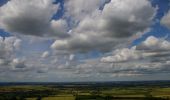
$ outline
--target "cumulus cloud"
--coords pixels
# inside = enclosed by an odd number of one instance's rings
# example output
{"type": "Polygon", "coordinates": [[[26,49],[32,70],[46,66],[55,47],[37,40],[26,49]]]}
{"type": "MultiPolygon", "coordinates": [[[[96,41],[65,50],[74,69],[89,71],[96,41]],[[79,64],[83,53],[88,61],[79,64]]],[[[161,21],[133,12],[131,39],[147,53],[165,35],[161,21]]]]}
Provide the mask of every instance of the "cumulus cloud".
{"type": "Polygon", "coordinates": [[[11,63],[11,66],[15,69],[25,68],[26,67],[25,62],[25,60],[23,59],[14,58],[11,63]]]}
{"type": "Polygon", "coordinates": [[[118,49],[113,52],[113,56],[104,57],[100,60],[103,62],[113,62],[111,63],[116,62],[120,62],[133,60],[142,58],[142,54],[140,52],[136,51],[136,48],[130,48],[132,49],[124,48],[122,49],[118,49]]]}
{"type": "Polygon", "coordinates": [[[148,37],[144,42],[142,42],[139,46],[138,44],[137,49],[141,50],[139,49],[148,50],[155,50],[153,51],[162,50],[167,50],[165,51],[170,50],[170,42],[162,38],[163,39],[159,39],[153,36],[148,37]]]}
{"type": "MultiPolygon", "coordinates": [[[[51,72],[51,77],[54,73],[62,77],[63,73],[68,75],[69,77],[73,77],[73,74],[80,77],[84,76],[84,77],[108,75],[112,77],[123,76],[129,76],[158,73],[165,73],[170,71],[169,64],[170,66],[170,42],[163,38],[157,38],[153,36],[149,36],[145,41],[131,48],[124,48],[126,44],[132,43],[131,39],[146,32],[152,24],[152,21],[155,15],[157,8],[152,7],[150,1],[146,0],[64,0],[64,13],[63,17],[57,20],[51,18],[56,13],[59,8],[59,4],[53,4],[53,0],[9,0],[7,3],[0,7],[0,27],[9,32],[26,35],[31,35],[31,39],[26,36],[25,35],[23,40],[28,41],[33,41],[30,43],[25,43],[23,51],[19,53],[17,57],[16,51],[20,49],[21,40],[14,37],[7,37],[6,39],[0,38],[0,69],[6,70],[17,71],[21,72],[26,71],[34,77],[35,72],[37,74],[51,72]],[[94,51],[108,52],[113,50],[112,54],[108,53],[96,58],[96,53],[94,58],[86,57],[87,52],[94,51]],[[52,43],[51,48],[53,50],[47,50],[52,40],[41,38],[44,36],[57,36],[58,38],[52,43]],[[35,36],[42,36],[39,38],[33,36],[35,36]],[[42,49],[48,51],[42,52],[42,49]]],[[[168,26],[168,13],[162,20],[165,26],[168,26]]]]}
{"type": "Polygon", "coordinates": [[[154,57],[164,56],[169,54],[169,51],[166,50],[170,50],[170,42],[164,39],[160,39],[153,36],[149,36],[148,38],[139,45],[133,47],[129,49],[129,48],[118,49],[114,51],[113,50],[113,55],[111,56],[104,57],[100,60],[103,62],[109,62],[113,63],[116,62],[120,62],[127,61],[125,62],[132,60],[136,60],[143,59],[148,57],[152,57],[156,56],[154,57]]]}
{"type": "Polygon", "coordinates": [[[53,48],[61,50],[78,51],[94,50],[96,49],[102,51],[107,51],[112,49],[113,47],[118,45],[126,41],[130,38],[135,35],[143,32],[147,30],[152,23],[152,19],[153,19],[156,12],[156,8],[153,8],[151,4],[148,0],[139,0],[141,1],[135,0],[112,0],[107,4],[106,4],[102,10],[98,9],[100,4],[98,0],[90,1],[91,3],[89,4],[94,5],[92,8],[86,7],[87,5],[86,6],[87,1],[79,0],[79,2],[72,1],[68,1],[68,5],[66,2],[66,9],[72,10],[74,11],[70,11],[70,17],[75,17],[75,14],[76,15],[81,18],[80,19],[76,18],[78,19],[78,23],[72,30],[70,34],[72,35],[67,39],[57,40],[56,40],[52,46],[53,48]],[[78,15],[76,13],[80,13],[83,17],[78,15]],[[81,14],[82,13],[85,13],[85,15],[81,14]]]}
{"type": "Polygon", "coordinates": [[[136,0],[111,0],[111,2],[105,5],[104,9],[101,11],[95,11],[92,16],[89,16],[80,21],[79,26],[75,29],[79,32],[82,32],[87,30],[89,31],[100,32],[96,34],[98,34],[116,37],[116,38],[127,37],[128,37],[139,32],[141,32],[143,31],[151,25],[153,17],[154,17],[155,13],[155,8],[152,7],[149,1],[145,0],[141,0],[140,3],[136,0]],[[136,5],[137,3],[141,4],[137,6],[136,5]],[[147,12],[146,10],[147,8],[147,12]],[[129,6],[130,5],[132,6],[129,6]]]}
{"type": "Polygon", "coordinates": [[[168,28],[170,28],[170,19],[169,21],[170,17],[170,10],[166,15],[165,14],[161,20],[161,24],[167,27],[168,28]]]}
{"type": "Polygon", "coordinates": [[[66,34],[68,29],[68,26],[66,20],[62,19],[58,20],[52,20],[51,23],[51,32],[55,34],[53,35],[56,35],[60,37],[66,37],[70,35],[68,34],[66,34]]]}
{"type": "MultiPolygon", "coordinates": [[[[116,38],[116,40],[112,40],[112,38],[106,37],[95,36],[91,35],[80,34],[76,34],[71,37],[67,39],[63,40],[56,40],[51,46],[52,49],[55,50],[65,50],[71,52],[87,52],[91,50],[97,50],[108,51],[112,48],[114,47],[111,47],[117,43],[116,38]],[[116,42],[113,42],[114,41],[116,42]]],[[[119,41],[120,43],[120,40],[119,41]]]]}
{"type": "Polygon", "coordinates": [[[156,12],[156,8],[152,7],[151,3],[147,0],[143,0],[139,1],[135,0],[103,0],[105,1],[97,0],[73,0],[65,1],[64,6],[65,9],[64,18],[72,20],[72,19],[77,23],[73,26],[71,22],[62,18],[58,20],[51,19],[53,15],[57,12],[59,8],[59,4],[53,4],[53,0],[30,0],[32,1],[24,0],[10,0],[0,8],[0,23],[1,21],[0,27],[4,29],[9,32],[23,34],[27,35],[42,36],[57,36],[61,38],[64,37],[69,37],[65,39],[57,39],[52,46],[53,49],[60,50],[77,51],[86,52],[90,50],[94,50],[107,51],[111,50],[118,45],[128,40],[132,36],[145,31],[152,24],[152,20],[156,12]],[[67,33],[69,29],[71,31],[67,33]],[[102,7],[104,9],[99,9],[102,7]]]}
{"type": "Polygon", "coordinates": [[[129,49],[130,48],[124,48],[113,51],[113,55],[104,57],[100,59],[101,63],[108,63],[112,64],[110,68],[107,71],[107,69],[100,71],[103,73],[114,73],[114,75],[123,73],[127,73],[139,75],[145,74],[162,73],[160,72],[165,73],[169,71],[169,64],[168,62],[170,58],[169,56],[170,54],[169,50],[170,42],[166,40],[161,38],[157,38],[153,36],[149,36],[148,38],[139,45],[133,47],[129,49]]]}
{"type": "MultiPolygon", "coordinates": [[[[20,48],[21,42],[21,40],[15,37],[6,37],[4,40],[1,36],[0,39],[0,59],[10,59],[14,56],[16,55],[14,55],[16,51],[20,48]]],[[[3,60],[0,62],[5,62],[3,60]]]]}
{"type": "MultiPolygon", "coordinates": [[[[99,9],[99,7],[101,4],[102,3],[101,0],[85,0],[87,1],[81,0],[75,0],[71,1],[73,0],[67,0],[69,1],[65,1],[66,14],[67,16],[71,16],[74,20],[81,20],[83,18],[88,14],[90,14],[95,10],[99,9]]],[[[102,1],[107,1],[105,0],[104,0],[102,1]]]]}
{"type": "Polygon", "coordinates": [[[6,37],[4,38],[0,37],[0,70],[3,72],[15,71],[23,69],[22,70],[22,71],[27,67],[25,63],[25,60],[21,59],[18,58],[18,53],[20,52],[21,54],[21,43],[22,43],[21,39],[11,36],[12,37],[6,37]]]}
{"type": "Polygon", "coordinates": [[[52,35],[60,36],[66,30],[62,31],[59,29],[65,27],[65,25],[64,21],[61,21],[61,19],[58,21],[52,20],[51,22],[51,19],[56,12],[57,12],[59,8],[59,4],[53,4],[53,0],[15,0],[11,0],[9,1],[1,7],[0,8],[0,27],[6,30],[7,32],[24,34],[25,35],[44,36],[54,36],[52,35]],[[58,29],[60,30],[57,30],[58,29]]]}

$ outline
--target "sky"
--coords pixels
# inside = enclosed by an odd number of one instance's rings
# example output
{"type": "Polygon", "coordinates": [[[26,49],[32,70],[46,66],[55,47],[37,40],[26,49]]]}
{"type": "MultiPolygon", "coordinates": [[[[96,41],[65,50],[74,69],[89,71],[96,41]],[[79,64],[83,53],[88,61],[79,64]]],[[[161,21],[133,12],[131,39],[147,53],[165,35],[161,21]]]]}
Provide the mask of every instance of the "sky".
{"type": "Polygon", "coordinates": [[[129,81],[152,80],[170,80],[170,55],[170,0],[0,0],[0,82],[75,82],[98,81],[129,81]]]}

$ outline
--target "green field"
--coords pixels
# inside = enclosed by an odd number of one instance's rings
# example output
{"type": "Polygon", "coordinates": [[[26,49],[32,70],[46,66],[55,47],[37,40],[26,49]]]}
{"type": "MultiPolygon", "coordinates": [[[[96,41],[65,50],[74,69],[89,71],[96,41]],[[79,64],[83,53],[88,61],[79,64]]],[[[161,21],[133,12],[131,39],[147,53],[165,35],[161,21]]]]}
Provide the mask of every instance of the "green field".
{"type": "MultiPolygon", "coordinates": [[[[41,100],[75,100],[75,97],[74,96],[66,97],[68,96],[63,96],[59,97],[60,96],[56,97],[46,97],[41,100]]],[[[38,98],[27,98],[27,100],[36,100],[38,98]]]]}
{"type": "Polygon", "coordinates": [[[79,86],[80,87],[74,86],[60,86],[46,85],[48,86],[42,85],[26,85],[22,86],[21,85],[17,86],[1,86],[0,89],[0,100],[121,100],[138,100],[136,99],[145,100],[170,100],[170,87],[157,87],[159,86],[151,87],[142,87],[138,86],[134,87],[97,87],[79,86]]]}

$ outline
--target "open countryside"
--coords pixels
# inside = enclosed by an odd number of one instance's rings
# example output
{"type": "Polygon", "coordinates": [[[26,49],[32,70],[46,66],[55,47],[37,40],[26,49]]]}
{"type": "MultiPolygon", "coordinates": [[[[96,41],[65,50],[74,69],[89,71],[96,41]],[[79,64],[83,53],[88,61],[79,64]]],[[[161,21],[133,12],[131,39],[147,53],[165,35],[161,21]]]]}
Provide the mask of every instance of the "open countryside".
{"type": "Polygon", "coordinates": [[[10,84],[6,83],[1,84],[0,91],[0,100],[170,100],[170,82],[168,81],[153,81],[155,82],[149,81],[144,82],[146,81],[142,82],[99,82],[71,83],[17,83],[13,84],[9,83],[10,84]]]}

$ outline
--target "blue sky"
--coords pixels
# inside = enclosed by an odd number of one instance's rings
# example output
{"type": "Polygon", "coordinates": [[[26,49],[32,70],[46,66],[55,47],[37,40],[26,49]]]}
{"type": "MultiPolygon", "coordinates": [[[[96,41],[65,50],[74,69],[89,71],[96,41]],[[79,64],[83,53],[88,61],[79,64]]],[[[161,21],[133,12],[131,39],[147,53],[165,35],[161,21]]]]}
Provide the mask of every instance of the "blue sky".
{"type": "Polygon", "coordinates": [[[54,0],[32,0],[30,3],[29,0],[14,0],[10,1],[4,0],[0,0],[0,36],[5,38],[0,39],[0,81],[80,81],[99,81],[144,80],[169,80],[168,76],[170,73],[170,26],[170,15],[169,11],[170,0],[126,0],[122,1],[116,0],[93,0],[95,1],[87,0],[72,0],[68,1],[60,0],[52,1],[54,0]]]}

